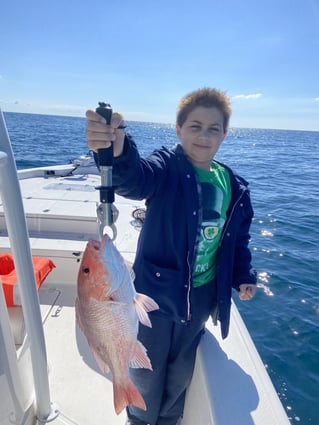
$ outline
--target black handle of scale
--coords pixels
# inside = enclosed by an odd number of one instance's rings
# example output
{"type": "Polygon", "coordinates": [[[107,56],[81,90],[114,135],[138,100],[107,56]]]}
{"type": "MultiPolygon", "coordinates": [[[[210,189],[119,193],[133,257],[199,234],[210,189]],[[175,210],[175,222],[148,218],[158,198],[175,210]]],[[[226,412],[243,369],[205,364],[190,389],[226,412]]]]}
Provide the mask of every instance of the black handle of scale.
{"type": "MultiPolygon", "coordinates": [[[[99,165],[102,166],[112,166],[113,164],[113,145],[111,142],[111,146],[107,148],[103,148],[98,150],[98,155],[99,165]]],[[[110,126],[112,114],[112,108],[110,104],[103,102],[99,102],[99,106],[96,108],[96,112],[106,120],[106,124],[110,126]]]]}

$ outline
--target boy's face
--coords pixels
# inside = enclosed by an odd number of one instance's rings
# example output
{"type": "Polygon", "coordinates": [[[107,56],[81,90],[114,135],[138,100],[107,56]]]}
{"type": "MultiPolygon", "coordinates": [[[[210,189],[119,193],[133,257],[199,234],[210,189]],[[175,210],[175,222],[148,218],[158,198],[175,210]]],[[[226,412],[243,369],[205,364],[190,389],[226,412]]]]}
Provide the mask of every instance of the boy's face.
{"type": "Polygon", "coordinates": [[[192,164],[198,167],[209,170],[211,166],[211,162],[217,152],[220,145],[226,136],[228,134],[224,131],[223,122],[223,114],[216,108],[196,107],[188,116],[186,120],[182,126],[176,125],[177,136],[179,137],[185,152],[192,164]]]}

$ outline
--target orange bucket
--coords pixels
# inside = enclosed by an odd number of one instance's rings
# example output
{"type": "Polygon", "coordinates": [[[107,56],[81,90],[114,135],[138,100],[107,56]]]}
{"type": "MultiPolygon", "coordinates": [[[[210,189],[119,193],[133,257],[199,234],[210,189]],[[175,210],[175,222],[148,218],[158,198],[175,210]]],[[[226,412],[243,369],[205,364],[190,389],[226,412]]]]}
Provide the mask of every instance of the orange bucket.
{"type": "MultiPolygon", "coordinates": [[[[0,254],[0,278],[4,291],[7,306],[20,305],[16,302],[15,290],[15,286],[17,283],[17,277],[15,269],[13,255],[10,253],[0,254]]],[[[39,289],[49,273],[50,273],[55,266],[53,262],[47,258],[37,257],[32,257],[32,259],[35,277],[37,289],[39,289]]]]}

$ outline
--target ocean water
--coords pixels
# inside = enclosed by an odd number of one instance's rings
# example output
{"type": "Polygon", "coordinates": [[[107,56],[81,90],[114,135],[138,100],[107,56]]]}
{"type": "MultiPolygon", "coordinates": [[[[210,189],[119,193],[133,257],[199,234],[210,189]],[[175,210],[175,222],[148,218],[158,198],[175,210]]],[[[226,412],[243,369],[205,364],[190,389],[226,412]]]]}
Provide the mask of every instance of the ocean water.
{"type": "MultiPolygon", "coordinates": [[[[249,181],[255,214],[251,229],[251,247],[254,265],[258,272],[258,293],[252,302],[241,302],[234,296],[235,301],[239,309],[290,419],[292,424],[319,424],[319,281],[319,187],[318,183],[319,159],[319,132],[313,132],[232,128],[216,157],[234,168],[249,181]]],[[[88,151],[85,138],[85,119],[81,118],[27,114],[4,113],[18,169],[55,164],[62,164],[88,151]]],[[[162,145],[171,146],[177,142],[174,127],[170,125],[138,122],[128,122],[128,130],[132,135],[144,156],[162,145]]]]}

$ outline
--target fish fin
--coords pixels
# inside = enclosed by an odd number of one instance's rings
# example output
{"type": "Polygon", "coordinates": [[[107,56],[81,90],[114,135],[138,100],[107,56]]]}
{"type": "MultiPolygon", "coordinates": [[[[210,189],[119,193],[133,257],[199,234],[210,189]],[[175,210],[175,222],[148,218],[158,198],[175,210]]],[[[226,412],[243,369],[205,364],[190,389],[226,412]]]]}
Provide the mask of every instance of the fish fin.
{"type": "Polygon", "coordinates": [[[148,312],[153,311],[159,309],[159,307],[157,303],[151,298],[146,295],[138,293],[137,293],[136,297],[133,301],[138,317],[139,321],[144,325],[149,327],[153,327],[147,313],[148,312]]]}
{"type": "Polygon", "coordinates": [[[120,385],[114,382],[113,384],[114,398],[114,406],[116,414],[119,415],[122,411],[127,405],[131,404],[144,410],[146,410],[146,406],[143,398],[136,386],[129,380],[125,386],[120,385]]]}
{"type": "Polygon", "coordinates": [[[133,356],[130,360],[128,365],[132,368],[143,368],[151,370],[153,370],[152,367],[149,357],[148,357],[146,349],[140,341],[137,341],[135,348],[135,351],[133,356]]]}
{"type": "Polygon", "coordinates": [[[159,309],[159,305],[150,297],[144,294],[137,293],[137,301],[142,304],[145,310],[146,311],[148,312],[153,311],[159,309]]]}

